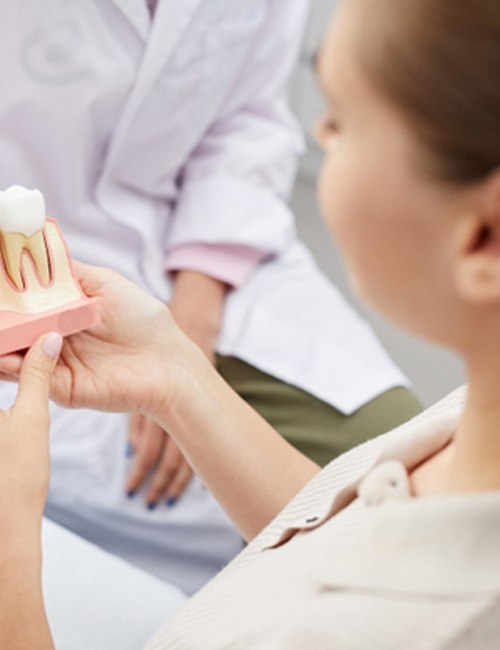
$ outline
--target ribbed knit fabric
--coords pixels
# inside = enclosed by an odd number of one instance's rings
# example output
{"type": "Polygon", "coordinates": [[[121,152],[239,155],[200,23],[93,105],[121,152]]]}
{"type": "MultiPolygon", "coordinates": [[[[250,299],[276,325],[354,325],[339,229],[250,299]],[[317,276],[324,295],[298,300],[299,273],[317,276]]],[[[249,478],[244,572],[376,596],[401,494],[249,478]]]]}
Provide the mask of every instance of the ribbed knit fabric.
{"type": "Polygon", "coordinates": [[[500,492],[425,499],[411,499],[371,507],[355,496],[359,482],[378,464],[393,457],[408,468],[435,453],[451,436],[463,403],[464,391],[459,391],[409,423],[342,456],[323,470],[292,502],[226,569],[187,603],[148,644],[147,650],[300,649],[380,650],[497,649],[500,636],[500,563],[497,550],[500,546],[500,492]]]}

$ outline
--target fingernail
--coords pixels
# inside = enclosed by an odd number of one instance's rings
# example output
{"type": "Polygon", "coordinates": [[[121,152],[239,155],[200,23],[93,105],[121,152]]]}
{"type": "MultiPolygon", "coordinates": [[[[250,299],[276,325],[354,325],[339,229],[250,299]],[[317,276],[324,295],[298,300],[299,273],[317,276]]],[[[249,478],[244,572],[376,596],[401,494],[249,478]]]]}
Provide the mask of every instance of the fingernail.
{"type": "Polygon", "coordinates": [[[60,353],[62,347],[63,341],[61,335],[55,332],[50,332],[46,337],[43,342],[43,349],[46,354],[53,359],[57,359],[60,353]]]}
{"type": "Polygon", "coordinates": [[[125,454],[127,458],[133,456],[134,452],[134,448],[132,444],[133,443],[128,442],[126,448],[125,454]]]}
{"type": "Polygon", "coordinates": [[[134,497],[136,493],[136,491],[135,490],[131,490],[127,492],[127,497],[130,499],[134,497]]]}
{"type": "Polygon", "coordinates": [[[155,502],[151,502],[150,504],[149,502],[147,506],[149,510],[154,510],[157,506],[158,504],[155,502]]]}
{"type": "Polygon", "coordinates": [[[177,497],[171,497],[166,500],[166,505],[169,507],[173,507],[177,502],[177,497]]]}

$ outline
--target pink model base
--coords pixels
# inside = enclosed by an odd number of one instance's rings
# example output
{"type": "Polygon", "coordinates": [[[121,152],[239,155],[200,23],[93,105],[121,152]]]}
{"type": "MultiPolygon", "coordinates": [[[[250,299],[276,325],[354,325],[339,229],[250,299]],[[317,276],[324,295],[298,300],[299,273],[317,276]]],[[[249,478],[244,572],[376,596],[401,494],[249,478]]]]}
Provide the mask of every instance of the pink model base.
{"type": "Polygon", "coordinates": [[[73,334],[88,328],[100,322],[96,301],[83,297],[82,298],[64,305],[56,309],[33,315],[7,311],[0,311],[0,355],[2,355],[30,347],[41,335],[54,331],[59,333],[63,336],[73,334]]]}

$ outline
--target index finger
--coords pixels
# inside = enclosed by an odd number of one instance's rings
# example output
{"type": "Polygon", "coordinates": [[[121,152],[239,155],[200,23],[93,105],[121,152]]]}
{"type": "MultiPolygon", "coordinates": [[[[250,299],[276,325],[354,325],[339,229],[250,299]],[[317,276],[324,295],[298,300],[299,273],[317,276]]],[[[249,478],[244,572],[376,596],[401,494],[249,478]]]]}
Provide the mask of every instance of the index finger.
{"type": "Polygon", "coordinates": [[[25,356],[25,353],[19,352],[17,353],[10,353],[6,355],[0,357],[0,375],[2,379],[4,378],[2,375],[10,376],[11,381],[13,377],[18,377],[19,375],[23,360],[25,356]]]}

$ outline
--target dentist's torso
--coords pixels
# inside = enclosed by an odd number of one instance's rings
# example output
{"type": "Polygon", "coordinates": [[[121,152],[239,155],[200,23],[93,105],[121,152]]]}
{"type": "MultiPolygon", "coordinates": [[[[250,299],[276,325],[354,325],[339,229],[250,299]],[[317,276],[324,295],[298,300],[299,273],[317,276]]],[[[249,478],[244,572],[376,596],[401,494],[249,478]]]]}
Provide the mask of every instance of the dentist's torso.
{"type": "Polygon", "coordinates": [[[84,3],[73,0],[52,0],[42,3],[26,0],[4,3],[0,33],[2,40],[1,86],[5,89],[0,101],[0,182],[3,186],[18,183],[42,188],[49,213],[60,220],[74,256],[102,264],[104,260],[167,300],[170,284],[161,267],[167,245],[170,220],[179,192],[179,174],[221,108],[254,35],[265,15],[269,0],[246,0],[235,12],[233,1],[166,0],[159,5],[156,18],[152,23],[145,0],[92,0],[84,3]]]}
{"type": "MultiPolygon", "coordinates": [[[[152,22],[145,0],[50,0],[41,4],[35,0],[5,3],[0,30],[2,46],[1,87],[9,90],[0,98],[0,185],[20,184],[43,189],[50,215],[60,220],[73,257],[91,263],[113,267],[168,302],[172,282],[164,270],[175,205],[179,197],[183,168],[225,105],[258,31],[276,0],[182,0],[161,0],[152,22]]],[[[307,252],[298,243],[292,244],[278,257],[261,267],[243,287],[229,297],[218,348],[221,353],[235,355],[319,397],[348,414],[388,388],[406,382],[376,342],[370,330],[317,271],[307,252]],[[290,360],[290,347],[297,352],[290,360]]],[[[276,29],[283,48],[292,47],[291,35],[276,29]]],[[[286,8],[305,17],[303,3],[286,8]]],[[[216,242],[218,223],[213,223],[213,237],[216,242]]],[[[259,146],[273,146],[264,141],[259,146]]]]}

